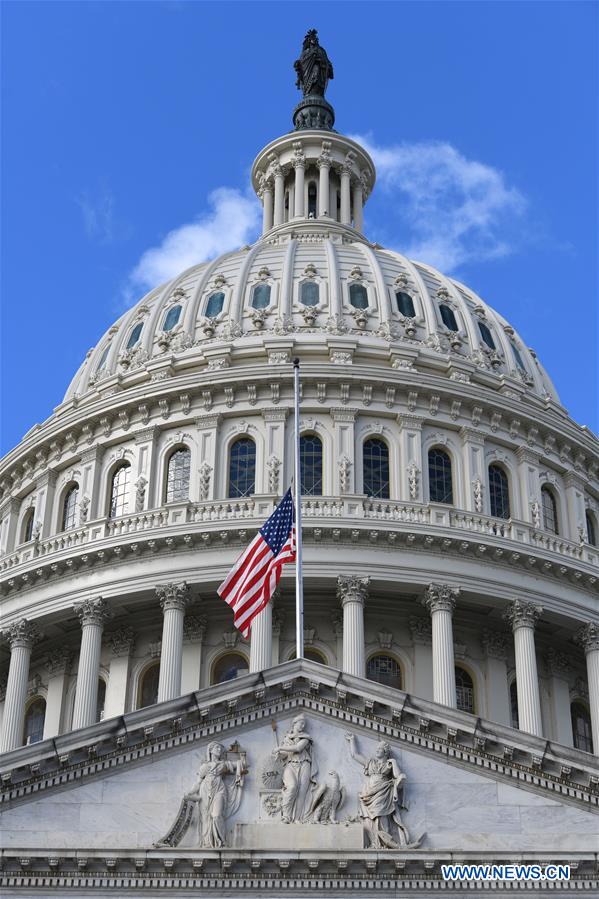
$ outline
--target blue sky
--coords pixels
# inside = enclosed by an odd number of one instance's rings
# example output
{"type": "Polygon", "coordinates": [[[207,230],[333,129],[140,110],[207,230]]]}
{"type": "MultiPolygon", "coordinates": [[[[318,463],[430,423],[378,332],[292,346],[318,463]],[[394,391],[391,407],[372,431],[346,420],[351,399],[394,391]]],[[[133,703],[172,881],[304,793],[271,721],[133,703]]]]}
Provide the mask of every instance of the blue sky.
{"type": "Polygon", "coordinates": [[[375,149],[381,177],[366,210],[366,233],[384,245],[416,254],[464,281],[511,321],[544,362],[573,418],[598,430],[597,233],[597,4],[593,2],[221,2],[45,2],[2,3],[2,452],[10,449],[33,424],[44,420],[58,403],[86,352],[127,305],[173,268],[255,239],[257,216],[248,187],[249,167],[262,145],[291,128],[291,112],[298,99],[292,66],[307,27],[316,27],[336,69],[327,95],[336,108],[338,131],[364,137],[375,149]]]}

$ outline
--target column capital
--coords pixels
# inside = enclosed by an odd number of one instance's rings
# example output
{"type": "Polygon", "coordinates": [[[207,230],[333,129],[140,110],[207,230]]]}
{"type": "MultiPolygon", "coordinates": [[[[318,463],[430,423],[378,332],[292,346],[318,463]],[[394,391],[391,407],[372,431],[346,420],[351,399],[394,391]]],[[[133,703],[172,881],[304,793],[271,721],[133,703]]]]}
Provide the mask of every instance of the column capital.
{"type": "Polygon", "coordinates": [[[576,634],[574,638],[575,642],[579,644],[584,650],[586,654],[599,650],[599,625],[593,622],[587,622],[576,634]]]}
{"type": "Polygon", "coordinates": [[[185,581],[179,584],[169,583],[155,588],[161,607],[165,611],[173,609],[184,611],[190,600],[189,589],[187,582],[185,581]]]}
{"type": "Polygon", "coordinates": [[[484,630],[482,641],[485,653],[488,658],[493,658],[503,660],[507,659],[508,643],[508,636],[505,632],[501,632],[484,630]]]}
{"type": "Polygon", "coordinates": [[[204,639],[208,620],[206,615],[201,615],[197,616],[189,615],[184,618],[183,631],[183,641],[187,643],[202,643],[204,639]]]}
{"type": "Polygon", "coordinates": [[[135,643],[136,638],[136,634],[131,626],[122,626],[106,636],[113,656],[121,657],[129,655],[135,643]]]}
{"type": "Polygon", "coordinates": [[[453,613],[458,598],[461,592],[460,588],[454,588],[446,584],[437,584],[431,583],[428,587],[420,602],[429,610],[431,614],[438,611],[446,611],[453,613]]]}
{"type": "Polygon", "coordinates": [[[21,618],[5,628],[2,633],[5,638],[9,643],[11,651],[18,647],[23,647],[29,649],[44,636],[35,623],[31,622],[24,618],[21,618]]]}
{"type": "Polygon", "coordinates": [[[293,143],[293,153],[292,164],[294,168],[305,167],[306,161],[305,152],[304,154],[302,143],[301,141],[297,141],[293,143]]]}
{"type": "Polygon", "coordinates": [[[79,617],[82,627],[89,625],[96,625],[103,626],[106,620],[113,616],[112,610],[106,600],[99,595],[98,597],[75,604],[73,608],[76,615],[79,617]]]}
{"type": "Polygon", "coordinates": [[[66,647],[61,647],[50,652],[47,657],[45,663],[45,667],[51,677],[68,672],[73,659],[73,653],[66,647]]]}
{"type": "Polygon", "coordinates": [[[346,576],[341,574],[337,579],[337,596],[342,606],[350,602],[355,602],[363,605],[367,597],[370,583],[370,577],[360,577],[353,575],[346,576]]]}
{"type": "Polygon", "coordinates": [[[520,627],[528,627],[534,629],[537,621],[543,611],[543,607],[539,604],[529,603],[518,600],[512,600],[502,615],[505,620],[510,623],[514,631],[520,627]]]}
{"type": "Polygon", "coordinates": [[[537,465],[540,463],[540,454],[531,449],[527,446],[520,446],[516,451],[516,455],[519,462],[524,463],[529,463],[537,465]]]}
{"type": "Polygon", "coordinates": [[[463,441],[478,444],[484,444],[486,436],[484,432],[478,429],[466,426],[463,426],[459,431],[459,435],[463,441]]]}

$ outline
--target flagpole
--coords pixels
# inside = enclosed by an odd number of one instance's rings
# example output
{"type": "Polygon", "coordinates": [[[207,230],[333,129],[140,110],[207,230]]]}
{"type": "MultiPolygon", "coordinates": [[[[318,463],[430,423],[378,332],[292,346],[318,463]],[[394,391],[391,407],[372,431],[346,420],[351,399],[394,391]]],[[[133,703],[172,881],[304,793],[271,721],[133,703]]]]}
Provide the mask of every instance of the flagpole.
{"type": "Polygon", "coordinates": [[[300,429],[299,406],[299,359],[295,358],[293,363],[294,367],[294,408],[295,430],[295,453],[294,464],[296,551],[296,658],[300,659],[304,657],[304,625],[303,592],[302,547],[301,493],[300,454],[300,429]]]}

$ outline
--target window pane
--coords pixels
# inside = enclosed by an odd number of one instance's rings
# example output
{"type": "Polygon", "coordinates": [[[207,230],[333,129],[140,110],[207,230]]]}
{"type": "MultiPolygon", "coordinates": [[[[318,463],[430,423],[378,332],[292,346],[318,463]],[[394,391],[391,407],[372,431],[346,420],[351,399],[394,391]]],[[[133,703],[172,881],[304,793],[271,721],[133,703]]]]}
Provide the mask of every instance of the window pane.
{"type": "Polygon", "coordinates": [[[489,465],[489,486],[490,508],[491,516],[501,518],[508,519],[510,515],[509,489],[507,476],[502,468],[496,465],[489,465]]]}
{"type": "Polygon", "coordinates": [[[451,461],[447,453],[437,448],[429,450],[428,459],[429,487],[429,497],[431,502],[453,504],[453,498],[451,461]]]}
{"type": "Polygon", "coordinates": [[[402,689],[401,674],[401,669],[399,664],[393,657],[381,654],[378,654],[368,660],[367,665],[367,678],[378,683],[386,685],[398,690],[402,689]]]}
{"type": "Polygon", "coordinates": [[[24,741],[25,745],[38,742],[42,740],[45,720],[46,708],[46,702],[41,696],[32,702],[29,706],[26,713],[24,727],[24,741]]]}
{"type": "Polygon", "coordinates": [[[222,311],[224,303],[225,296],[223,292],[218,292],[211,295],[208,301],[205,314],[209,318],[216,317],[222,311]]]}
{"type": "Polygon", "coordinates": [[[556,535],[558,534],[557,515],[557,507],[555,499],[551,491],[547,487],[543,487],[541,491],[543,518],[543,525],[545,530],[556,535]]]}
{"type": "Polygon", "coordinates": [[[317,213],[317,191],[315,182],[310,182],[308,189],[308,216],[313,215],[311,216],[316,217],[317,213]]]}
{"type": "Polygon", "coordinates": [[[511,719],[511,727],[518,729],[519,727],[519,715],[518,711],[517,688],[516,680],[513,680],[510,686],[510,697],[511,719]]]}
{"type": "Polygon", "coordinates": [[[23,531],[23,542],[28,542],[32,540],[35,515],[35,509],[31,508],[26,514],[23,531]]]}
{"type": "Polygon", "coordinates": [[[175,305],[169,309],[164,321],[163,327],[163,331],[170,331],[175,327],[179,320],[181,312],[181,305],[175,305]]]}
{"type": "Polygon", "coordinates": [[[137,344],[140,338],[143,327],[143,322],[139,322],[133,329],[130,336],[125,349],[130,349],[137,344]]]}
{"type": "Polygon", "coordinates": [[[96,373],[102,369],[106,362],[110,348],[111,344],[109,343],[105,348],[101,354],[100,359],[96,368],[96,373]]]}
{"type": "Polygon", "coordinates": [[[472,679],[468,672],[462,668],[456,666],[455,670],[456,684],[456,691],[457,709],[464,711],[474,713],[474,692],[472,679]]]}
{"type": "Polygon", "coordinates": [[[479,321],[478,326],[483,340],[491,349],[495,350],[496,346],[491,332],[487,325],[479,321]]]}
{"type": "Polygon", "coordinates": [[[177,450],[171,455],[168,463],[167,480],[166,503],[187,500],[189,495],[191,453],[187,448],[182,448],[177,450]]]}
{"type": "Polygon", "coordinates": [[[587,540],[590,545],[595,546],[597,545],[596,534],[594,522],[591,515],[587,512],[586,517],[587,540]]]}
{"type": "Polygon", "coordinates": [[[249,669],[247,660],[241,655],[237,653],[229,653],[217,661],[214,667],[212,681],[213,684],[219,684],[231,680],[248,673],[249,669]]]}
{"type": "Polygon", "coordinates": [[[101,678],[98,679],[98,687],[96,711],[96,722],[103,720],[104,715],[106,692],[106,682],[101,678]]]}
{"type": "Polygon", "coordinates": [[[445,325],[449,330],[454,331],[459,330],[456,318],[452,309],[448,306],[444,304],[440,304],[439,308],[440,310],[442,320],[445,325]]]}
{"type": "MultiPolygon", "coordinates": [[[[309,647],[304,648],[304,658],[321,664],[327,664],[326,658],[324,656],[319,650],[309,647]]],[[[288,660],[292,660],[296,659],[297,655],[296,650],[294,650],[288,655],[288,660]]]]}
{"type": "Polygon", "coordinates": [[[130,469],[130,465],[126,464],[117,469],[113,476],[111,488],[111,495],[109,517],[116,517],[127,513],[129,504],[130,469]]]}
{"type": "Polygon", "coordinates": [[[143,708],[157,703],[159,676],[159,663],[155,663],[147,669],[142,678],[140,690],[139,708],[143,708]]]}
{"type": "Polygon", "coordinates": [[[363,473],[364,491],[367,496],[375,498],[389,498],[389,452],[386,443],[379,439],[374,438],[365,441],[363,449],[363,473]]]}
{"type": "Polygon", "coordinates": [[[233,498],[249,496],[255,492],[255,476],[256,450],[254,441],[247,437],[241,438],[234,442],[231,448],[229,472],[229,497],[233,498]]]}
{"type": "Polygon", "coordinates": [[[301,286],[301,303],[306,306],[316,306],[319,302],[319,287],[318,283],[311,281],[307,282],[303,282],[301,286]]]}
{"type": "Polygon", "coordinates": [[[413,301],[410,295],[399,290],[396,294],[396,298],[398,310],[402,315],[411,318],[415,316],[415,310],[413,301]]]}
{"type": "Polygon", "coordinates": [[[580,702],[574,702],[571,707],[571,715],[574,746],[578,749],[589,753],[593,753],[593,747],[590,715],[588,709],[580,702]]]}
{"type": "Polygon", "coordinates": [[[264,309],[268,307],[270,303],[271,288],[270,285],[264,284],[260,284],[254,287],[252,297],[252,306],[257,309],[264,309]]]}
{"type": "Polygon", "coordinates": [[[513,354],[518,367],[523,371],[526,371],[526,367],[524,363],[523,359],[517,347],[513,344],[511,344],[513,354]]]}
{"type": "Polygon", "coordinates": [[[323,491],[322,474],[322,467],[323,457],[321,440],[315,435],[306,435],[300,437],[300,469],[301,491],[302,495],[311,496],[322,495],[323,491]]]}
{"type": "Polygon", "coordinates": [[[78,499],[79,489],[78,485],[73,485],[68,491],[64,500],[63,507],[62,530],[64,531],[75,527],[76,523],[76,518],[78,499]]]}
{"type": "Polygon", "coordinates": [[[351,305],[358,309],[364,309],[368,307],[368,297],[367,290],[362,284],[352,284],[349,289],[351,305]]]}

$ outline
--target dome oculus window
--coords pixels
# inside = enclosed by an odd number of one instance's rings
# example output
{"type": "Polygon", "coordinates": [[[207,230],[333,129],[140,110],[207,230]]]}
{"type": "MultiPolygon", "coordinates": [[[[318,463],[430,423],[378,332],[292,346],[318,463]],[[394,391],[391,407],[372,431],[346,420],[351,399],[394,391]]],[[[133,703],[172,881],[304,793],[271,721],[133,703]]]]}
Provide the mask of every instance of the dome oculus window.
{"type": "Polygon", "coordinates": [[[366,287],[361,284],[354,284],[356,283],[350,285],[349,289],[350,303],[355,309],[364,309],[368,308],[368,295],[366,287]]]}
{"type": "Polygon", "coordinates": [[[29,705],[25,715],[23,741],[25,745],[28,745],[42,741],[45,721],[46,709],[46,700],[42,697],[36,697],[29,705]]]}
{"type": "Polygon", "coordinates": [[[111,344],[109,343],[104,349],[101,355],[98,363],[96,367],[96,372],[99,372],[104,366],[107,360],[110,349],[111,344]]]}
{"type": "Polygon", "coordinates": [[[169,458],[167,468],[166,502],[169,503],[188,500],[189,496],[191,457],[189,449],[185,447],[181,447],[172,452],[169,458]]]}
{"type": "Polygon", "coordinates": [[[415,317],[415,309],[412,297],[407,293],[403,291],[398,291],[395,293],[396,299],[397,307],[400,314],[405,317],[411,318],[415,317]]]}
{"type": "Polygon", "coordinates": [[[248,660],[242,655],[238,653],[228,653],[216,661],[213,668],[211,681],[213,685],[223,683],[244,675],[249,672],[248,660]]]}
{"type": "Polygon", "coordinates": [[[300,302],[305,306],[317,306],[319,302],[319,284],[313,281],[306,281],[301,284],[300,293],[300,302]]]}
{"type": "Polygon", "coordinates": [[[593,745],[590,713],[588,709],[581,701],[576,701],[571,704],[571,716],[574,747],[582,751],[589,753],[593,753],[593,745]]]}
{"type": "Polygon", "coordinates": [[[206,317],[213,318],[219,315],[222,311],[224,304],[225,296],[224,292],[219,291],[211,295],[208,300],[205,313],[206,317]]]}
{"type": "Polygon", "coordinates": [[[365,441],[363,447],[363,490],[366,495],[372,498],[388,499],[390,495],[389,452],[387,445],[382,439],[372,438],[365,441]]]}
{"type": "Polygon", "coordinates": [[[270,304],[271,290],[271,286],[267,284],[258,284],[253,288],[251,304],[253,308],[260,310],[268,308],[270,304]]]}
{"type": "Polygon", "coordinates": [[[178,323],[180,318],[182,308],[180,304],[177,304],[169,309],[165,317],[162,330],[165,332],[172,330],[178,323]]]}
{"type": "Polygon", "coordinates": [[[522,356],[519,350],[515,344],[511,343],[512,352],[517,365],[523,372],[526,372],[526,367],[523,360],[522,356]]]}
{"type": "Polygon", "coordinates": [[[587,537],[587,542],[593,546],[597,546],[597,538],[595,524],[591,513],[587,512],[585,516],[587,537]]]}
{"type": "Polygon", "coordinates": [[[393,688],[398,690],[402,690],[402,677],[401,668],[397,660],[393,657],[386,654],[378,653],[369,659],[367,663],[366,674],[367,679],[393,688]]]}
{"type": "Polygon", "coordinates": [[[453,310],[445,304],[440,304],[439,308],[442,320],[447,329],[451,331],[457,331],[459,330],[457,321],[453,310]]]}
{"type": "Polygon", "coordinates": [[[453,496],[452,469],[450,457],[444,450],[438,448],[434,448],[429,451],[428,456],[429,498],[431,502],[449,504],[453,504],[453,496]]]}
{"type": "Polygon", "coordinates": [[[479,321],[478,324],[479,329],[482,339],[487,346],[492,350],[496,350],[496,346],[491,332],[488,326],[483,322],[479,321]]]}
{"type": "Polygon", "coordinates": [[[236,440],[231,446],[229,468],[229,498],[239,498],[249,496],[255,492],[256,450],[254,441],[246,436],[236,440]]]}
{"type": "Polygon", "coordinates": [[[474,714],[475,710],[474,695],[474,686],[472,677],[463,667],[455,666],[456,690],[456,703],[459,710],[468,712],[474,714]]]}
{"type": "Polygon", "coordinates": [[[74,484],[66,492],[63,503],[61,529],[62,531],[66,531],[75,527],[76,523],[76,517],[79,493],[79,488],[78,484],[74,484]]]}
{"type": "Polygon", "coordinates": [[[507,475],[501,466],[493,464],[488,468],[489,486],[490,514],[493,517],[505,519],[510,519],[509,485],[507,475]]]}
{"type": "Polygon", "coordinates": [[[558,526],[557,505],[555,497],[553,493],[549,487],[543,486],[541,489],[541,501],[544,530],[555,535],[559,534],[558,526]]]}
{"type": "Polygon", "coordinates": [[[314,434],[300,436],[300,471],[301,493],[306,496],[320,496],[323,492],[323,481],[322,477],[323,465],[323,453],[322,442],[318,436],[314,434]]]}
{"type": "Polygon", "coordinates": [[[131,468],[129,462],[117,468],[112,477],[110,499],[109,517],[114,518],[128,513],[129,505],[130,479],[131,468]]]}
{"type": "Polygon", "coordinates": [[[148,667],[143,674],[140,683],[139,689],[138,708],[144,708],[157,703],[158,697],[158,692],[160,665],[160,662],[155,662],[148,667]]]}
{"type": "Polygon", "coordinates": [[[126,347],[127,350],[131,349],[139,342],[140,338],[143,328],[143,322],[139,322],[141,323],[136,324],[131,333],[127,342],[126,347]]]}

